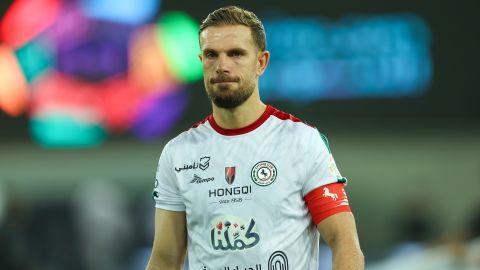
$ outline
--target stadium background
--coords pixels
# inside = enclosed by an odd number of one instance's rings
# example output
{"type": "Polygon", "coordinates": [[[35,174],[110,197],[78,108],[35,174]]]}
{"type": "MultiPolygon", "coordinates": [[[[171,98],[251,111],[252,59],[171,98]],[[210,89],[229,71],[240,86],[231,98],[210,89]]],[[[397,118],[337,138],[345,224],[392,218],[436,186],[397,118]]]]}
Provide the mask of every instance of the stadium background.
{"type": "MultiPolygon", "coordinates": [[[[151,190],[158,156],[166,140],[204,118],[211,110],[194,60],[183,58],[182,49],[191,52],[184,57],[195,57],[194,47],[180,45],[196,39],[192,30],[212,9],[232,3],[225,1],[125,1],[115,4],[120,12],[111,7],[115,1],[69,1],[40,0],[36,1],[14,1],[19,10],[26,7],[26,14],[10,12],[13,24],[7,22],[13,1],[1,1],[0,86],[0,269],[142,269],[151,246],[153,230],[151,190]],[[88,98],[68,99],[89,86],[90,93],[111,91],[124,93],[113,97],[102,115],[88,106],[88,98]],[[58,29],[54,21],[72,17],[70,28],[58,29]],[[152,68],[167,69],[165,73],[151,73],[147,79],[137,74],[152,68]],[[153,28],[162,29],[156,37],[135,38],[153,28]],[[112,65],[103,65],[101,69],[87,63],[103,63],[93,57],[105,56],[112,65]],[[130,90],[124,90],[125,78],[136,78],[130,90]],[[166,62],[164,66],[147,62],[148,57],[166,62]],[[181,29],[191,34],[167,36],[181,29]],[[180,65],[164,54],[181,58],[180,65]],[[21,25],[31,17],[35,24],[21,25]],[[152,47],[161,46],[162,56],[152,47]],[[27,6],[34,2],[38,4],[33,10],[27,6]],[[54,94],[41,96],[42,91],[54,94]],[[14,73],[15,67],[24,73],[14,73]],[[64,99],[58,98],[66,90],[64,99]]],[[[267,102],[316,126],[328,137],[340,171],[349,178],[348,191],[368,269],[408,269],[459,269],[479,269],[480,265],[479,251],[480,181],[480,122],[478,56],[480,45],[475,13],[479,4],[469,0],[454,4],[450,1],[343,1],[339,2],[298,0],[235,3],[256,12],[266,25],[274,70],[261,85],[267,102]],[[287,75],[301,91],[275,81],[287,75]],[[325,36],[316,40],[313,32],[325,36]],[[291,35],[300,32],[305,36],[291,35]]]]}

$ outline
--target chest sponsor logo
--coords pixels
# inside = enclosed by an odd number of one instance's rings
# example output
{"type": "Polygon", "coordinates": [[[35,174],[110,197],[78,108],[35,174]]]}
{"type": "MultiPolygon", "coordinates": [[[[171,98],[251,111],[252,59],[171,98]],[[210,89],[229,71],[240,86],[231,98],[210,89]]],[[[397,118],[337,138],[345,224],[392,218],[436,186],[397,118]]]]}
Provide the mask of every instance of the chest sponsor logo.
{"type": "Polygon", "coordinates": [[[268,270],[289,270],[289,268],[288,259],[285,253],[281,251],[275,251],[270,257],[268,261],[268,270]]]}
{"type": "Polygon", "coordinates": [[[233,183],[235,179],[235,174],[236,170],[235,167],[225,167],[225,178],[226,182],[230,185],[233,184],[233,183]]]}
{"type": "Polygon", "coordinates": [[[250,186],[242,186],[240,187],[235,187],[225,188],[213,189],[209,190],[209,197],[220,197],[238,195],[244,194],[242,195],[251,194],[252,192],[252,187],[250,186]]]}
{"type": "MultiPolygon", "coordinates": [[[[267,265],[268,269],[266,270],[287,270],[291,269],[289,267],[288,258],[284,252],[280,251],[274,251],[276,252],[272,253],[268,260],[267,265]]],[[[262,270],[262,264],[256,264],[253,266],[237,266],[239,265],[233,266],[227,266],[217,267],[214,269],[223,270],[262,270]]],[[[215,268],[210,268],[206,266],[202,266],[201,270],[212,270],[215,268]]]]}
{"type": "Polygon", "coordinates": [[[252,168],[251,173],[251,177],[254,183],[260,186],[267,186],[273,183],[275,180],[277,176],[277,170],[274,164],[268,161],[263,161],[259,162],[252,168]]]}
{"type": "MultiPolygon", "coordinates": [[[[240,266],[224,266],[216,269],[223,270],[262,270],[262,265],[260,264],[255,264],[255,266],[248,267],[240,266]]],[[[200,270],[210,270],[214,268],[207,268],[206,266],[202,266],[204,267],[200,270]]]]}
{"type": "Polygon", "coordinates": [[[211,223],[212,227],[210,234],[211,243],[214,250],[229,251],[239,251],[251,248],[257,245],[260,240],[260,235],[256,232],[255,223],[253,217],[249,222],[245,222],[241,217],[226,215],[213,219],[211,223]]]}
{"type": "Polygon", "coordinates": [[[201,170],[205,170],[208,169],[209,165],[210,157],[204,157],[200,158],[199,162],[194,162],[191,164],[184,164],[183,167],[175,167],[175,171],[178,173],[185,170],[192,170],[200,168],[201,170]]]}
{"type": "Polygon", "coordinates": [[[191,184],[194,183],[196,184],[207,183],[211,181],[214,181],[214,177],[206,178],[202,178],[199,176],[195,174],[193,178],[190,182],[191,184]]]}
{"type": "Polygon", "coordinates": [[[219,198],[215,201],[209,203],[211,204],[225,204],[240,203],[251,200],[250,194],[252,194],[252,186],[248,186],[232,187],[227,188],[213,189],[209,190],[209,198],[219,198]]]}

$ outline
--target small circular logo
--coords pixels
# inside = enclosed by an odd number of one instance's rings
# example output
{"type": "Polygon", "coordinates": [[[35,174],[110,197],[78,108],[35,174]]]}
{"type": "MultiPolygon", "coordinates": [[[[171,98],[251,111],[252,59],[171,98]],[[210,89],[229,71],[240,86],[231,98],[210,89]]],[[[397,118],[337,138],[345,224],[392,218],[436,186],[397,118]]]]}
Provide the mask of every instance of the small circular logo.
{"type": "Polygon", "coordinates": [[[273,163],[272,163],[268,161],[261,161],[256,164],[252,169],[251,173],[251,177],[254,183],[260,186],[267,186],[274,182],[277,176],[277,170],[273,163]]]}

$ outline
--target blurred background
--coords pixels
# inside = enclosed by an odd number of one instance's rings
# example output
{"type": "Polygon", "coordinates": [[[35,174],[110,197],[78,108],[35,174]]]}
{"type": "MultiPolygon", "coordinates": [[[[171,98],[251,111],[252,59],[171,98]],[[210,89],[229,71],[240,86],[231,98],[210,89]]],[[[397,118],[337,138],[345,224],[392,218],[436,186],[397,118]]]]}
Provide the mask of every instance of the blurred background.
{"type": "MultiPolygon", "coordinates": [[[[158,158],[165,142],[208,115],[211,108],[204,91],[201,66],[198,60],[198,26],[208,13],[221,6],[233,4],[229,1],[111,0],[1,0],[0,8],[0,269],[19,269],[127,270],[144,268],[152,246],[154,205],[151,195],[158,158]]],[[[336,1],[268,1],[233,3],[256,12],[265,25],[271,61],[259,84],[263,100],[316,126],[328,137],[340,171],[349,178],[348,191],[368,269],[480,269],[480,124],[478,51],[480,47],[477,14],[479,4],[474,2],[394,0],[336,1]]],[[[322,243],[320,269],[330,269],[328,248],[322,243]]]]}

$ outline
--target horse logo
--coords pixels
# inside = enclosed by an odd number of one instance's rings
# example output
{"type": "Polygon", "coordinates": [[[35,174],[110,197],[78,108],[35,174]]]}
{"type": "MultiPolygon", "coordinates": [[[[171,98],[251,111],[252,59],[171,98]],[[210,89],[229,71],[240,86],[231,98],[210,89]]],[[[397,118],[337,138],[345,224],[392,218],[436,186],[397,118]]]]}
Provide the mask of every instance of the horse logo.
{"type": "Polygon", "coordinates": [[[325,187],[323,188],[324,194],[322,196],[326,198],[326,197],[330,197],[332,200],[336,201],[338,197],[339,196],[335,193],[331,193],[327,187],[325,187]]]}
{"type": "Polygon", "coordinates": [[[267,186],[273,183],[275,180],[277,176],[277,170],[275,166],[272,162],[266,161],[262,161],[255,164],[251,171],[251,177],[254,183],[260,186],[267,186]]]}

